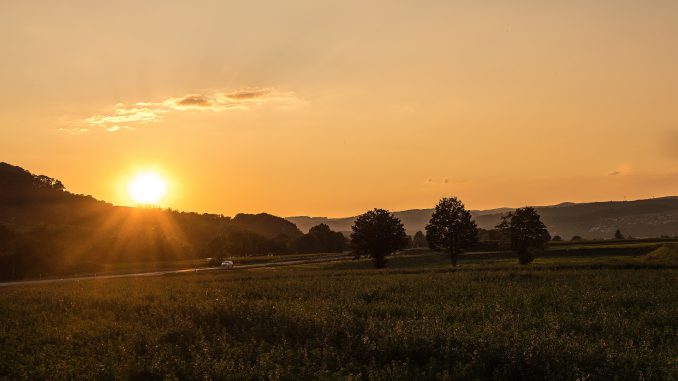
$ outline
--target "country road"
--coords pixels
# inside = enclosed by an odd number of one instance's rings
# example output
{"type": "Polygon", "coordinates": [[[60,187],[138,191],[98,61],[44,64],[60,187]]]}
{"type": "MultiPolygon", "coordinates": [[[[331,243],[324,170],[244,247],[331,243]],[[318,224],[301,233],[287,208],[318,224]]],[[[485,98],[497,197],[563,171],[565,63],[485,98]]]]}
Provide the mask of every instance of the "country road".
{"type": "Polygon", "coordinates": [[[305,264],[338,261],[351,259],[351,256],[343,255],[338,255],[319,258],[283,261],[257,264],[243,265],[236,266],[231,269],[219,267],[205,267],[174,270],[155,271],[151,272],[133,273],[106,275],[96,275],[80,276],[35,280],[4,282],[0,282],[0,287],[4,287],[22,285],[29,285],[49,283],[55,283],[86,280],[97,280],[121,278],[148,277],[161,276],[165,275],[211,271],[234,271],[246,269],[278,267],[305,264]]]}

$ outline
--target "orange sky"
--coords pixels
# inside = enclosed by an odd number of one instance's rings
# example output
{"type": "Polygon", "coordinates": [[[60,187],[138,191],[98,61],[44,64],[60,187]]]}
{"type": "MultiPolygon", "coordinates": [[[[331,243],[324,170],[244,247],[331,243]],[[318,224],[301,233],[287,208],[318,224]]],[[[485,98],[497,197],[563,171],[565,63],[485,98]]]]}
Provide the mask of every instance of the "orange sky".
{"type": "Polygon", "coordinates": [[[0,160],[61,179],[69,190],[120,204],[131,204],[125,185],[139,171],[153,169],[167,178],[169,189],[163,207],[228,214],[265,211],[279,215],[347,216],[376,206],[396,210],[432,207],[441,196],[457,195],[471,208],[678,195],[678,3],[674,1],[384,1],[113,1],[26,1],[0,3],[0,160]]]}

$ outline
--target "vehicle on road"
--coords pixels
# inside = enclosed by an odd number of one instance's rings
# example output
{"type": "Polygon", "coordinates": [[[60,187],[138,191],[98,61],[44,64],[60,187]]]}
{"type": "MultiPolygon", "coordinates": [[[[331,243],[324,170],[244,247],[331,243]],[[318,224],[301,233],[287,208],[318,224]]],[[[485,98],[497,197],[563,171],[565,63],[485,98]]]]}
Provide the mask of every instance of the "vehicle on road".
{"type": "Polygon", "coordinates": [[[225,260],[221,263],[221,267],[223,267],[227,269],[232,269],[234,266],[234,262],[229,260],[225,260]]]}

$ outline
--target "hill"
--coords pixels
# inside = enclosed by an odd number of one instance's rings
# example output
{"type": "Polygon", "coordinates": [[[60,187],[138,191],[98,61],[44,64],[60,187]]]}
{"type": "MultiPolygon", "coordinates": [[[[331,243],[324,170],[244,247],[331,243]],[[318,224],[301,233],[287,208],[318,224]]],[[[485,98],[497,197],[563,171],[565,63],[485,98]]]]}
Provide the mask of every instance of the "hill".
{"type": "MultiPolygon", "coordinates": [[[[652,199],[629,201],[617,201],[586,203],[562,203],[557,205],[536,207],[552,235],[559,235],[566,239],[576,235],[592,239],[611,238],[618,228],[625,234],[637,237],[658,237],[663,235],[674,236],[678,235],[678,197],[664,197],[652,199]]],[[[349,231],[355,217],[335,218],[296,216],[287,218],[305,232],[312,226],[324,222],[334,230],[349,231]]],[[[423,231],[431,216],[433,209],[417,209],[397,212],[393,213],[402,220],[409,235],[419,230],[423,231]]],[[[476,210],[470,211],[481,229],[491,229],[499,222],[501,215],[513,209],[509,208],[487,210],[476,210]]]]}
{"type": "Polygon", "coordinates": [[[137,208],[112,205],[89,196],[69,193],[61,181],[42,175],[36,175],[19,167],[0,162],[0,257],[0,278],[31,276],[54,272],[67,272],[96,271],[97,263],[161,261],[194,258],[210,255],[207,249],[210,242],[216,238],[234,232],[244,231],[253,233],[262,240],[273,239],[283,236],[291,239],[302,235],[301,231],[292,223],[282,218],[263,213],[254,215],[239,214],[232,218],[215,214],[202,214],[150,208],[137,208]]]}

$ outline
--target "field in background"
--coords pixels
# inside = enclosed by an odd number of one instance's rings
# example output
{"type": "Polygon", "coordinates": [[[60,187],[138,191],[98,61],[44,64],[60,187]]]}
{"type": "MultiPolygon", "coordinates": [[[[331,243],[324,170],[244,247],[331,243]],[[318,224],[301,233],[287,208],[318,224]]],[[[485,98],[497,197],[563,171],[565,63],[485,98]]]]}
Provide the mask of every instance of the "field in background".
{"type": "MultiPolygon", "coordinates": [[[[540,257],[572,257],[581,256],[586,257],[637,256],[646,254],[662,245],[678,242],[674,239],[659,239],[653,240],[644,239],[640,240],[617,241],[611,240],[567,242],[551,242],[546,252],[542,253],[540,257]]],[[[62,271],[37,277],[31,277],[23,280],[47,279],[99,275],[114,275],[199,268],[207,266],[207,258],[197,258],[171,261],[116,263],[97,263],[92,265],[97,270],[88,270],[72,268],[67,271],[62,271]]],[[[266,264],[272,264],[289,261],[306,260],[312,260],[331,257],[341,257],[341,254],[330,253],[267,255],[224,258],[235,261],[236,266],[244,266],[266,264]]],[[[481,262],[486,263],[493,260],[513,260],[513,254],[508,251],[476,251],[468,253],[461,258],[462,262],[481,262]]],[[[399,256],[409,256],[419,254],[429,250],[419,249],[403,251],[399,256]]],[[[438,255],[433,263],[446,264],[444,256],[438,255]]],[[[346,258],[350,258],[350,253],[345,253],[346,258]]],[[[363,267],[371,267],[366,263],[363,267]]],[[[429,266],[432,262],[427,262],[429,266]]]]}
{"type": "Polygon", "coordinates": [[[44,378],[55,379],[310,379],[564,379],[675,379],[678,375],[678,266],[675,261],[676,245],[631,245],[555,248],[525,268],[505,253],[470,253],[461,258],[459,269],[451,271],[446,254],[427,251],[408,251],[389,258],[389,269],[374,270],[369,260],[311,264],[279,268],[226,271],[149,278],[85,281],[47,285],[25,285],[0,289],[0,379],[44,378]]]}

